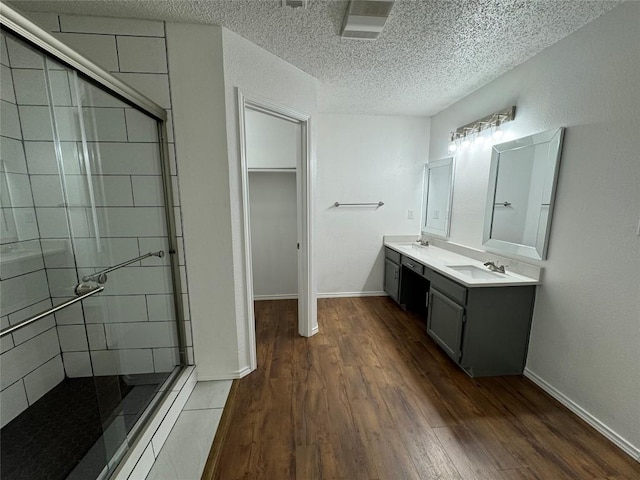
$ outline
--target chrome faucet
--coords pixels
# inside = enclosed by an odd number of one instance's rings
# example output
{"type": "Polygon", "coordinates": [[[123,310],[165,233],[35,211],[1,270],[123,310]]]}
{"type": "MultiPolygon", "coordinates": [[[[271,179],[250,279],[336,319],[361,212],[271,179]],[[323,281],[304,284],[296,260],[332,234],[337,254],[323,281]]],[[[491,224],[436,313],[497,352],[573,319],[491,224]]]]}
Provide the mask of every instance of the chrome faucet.
{"type": "Polygon", "coordinates": [[[422,246],[429,246],[429,241],[425,238],[421,238],[417,240],[416,239],[416,244],[417,243],[422,246]]]}
{"type": "Polygon", "coordinates": [[[484,263],[484,265],[488,267],[491,271],[502,273],[504,274],[505,272],[505,265],[495,265],[497,264],[491,261],[489,261],[484,263]]]}

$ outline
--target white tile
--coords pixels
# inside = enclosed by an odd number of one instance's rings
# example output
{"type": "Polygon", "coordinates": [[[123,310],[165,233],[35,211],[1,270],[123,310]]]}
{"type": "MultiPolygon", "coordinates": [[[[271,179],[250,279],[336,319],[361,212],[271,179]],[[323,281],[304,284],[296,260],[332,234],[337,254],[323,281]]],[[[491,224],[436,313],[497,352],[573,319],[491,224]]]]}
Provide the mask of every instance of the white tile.
{"type": "Polygon", "coordinates": [[[161,450],[165,442],[176,422],[181,412],[181,408],[175,401],[165,416],[162,422],[153,436],[152,443],[156,457],[161,450]]]}
{"type": "MultiPolygon", "coordinates": [[[[55,150],[55,144],[51,141],[45,141],[33,142],[25,141],[24,145],[29,173],[32,174],[46,174],[59,175],[59,170],[55,150]]],[[[68,174],[81,174],[78,148],[76,142],[61,142],[61,148],[64,172],[67,176],[68,174]]]]}
{"type": "Polygon", "coordinates": [[[132,176],[131,180],[133,187],[133,191],[134,201],[136,206],[156,206],[163,207],[165,203],[164,200],[164,194],[162,182],[162,177],[158,176],[132,176]]]}
{"type": "Polygon", "coordinates": [[[23,378],[28,399],[30,406],[62,381],[65,377],[61,356],[58,355],[23,378]]]}
{"type": "Polygon", "coordinates": [[[155,348],[152,350],[154,362],[154,369],[156,373],[164,373],[173,371],[180,363],[178,350],[177,346],[172,348],[155,348]]]}
{"type": "Polygon", "coordinates": [[[62,357],[66,375],[70,378],[89,377],[93,375],[91,366],[91,362],[89,352],[63,352],[62,357]]]}
{"type": "Polygon", "coordinates": [[[139,175],[161,175],[160,159],[157,145],[152,143],[90,143],[89,148],[91,152],[92,165],[104,174],[139,175]]]}
{"type": "MultiPolygon", "coordinates": [[[[77,273],[75,269],[67,268],[61,268],[59,269],[47,269],[47,275],[51,297],[61,299],[75,297],[75,288],[79,281],[77,273]]],[[[54,303],[58,303],[57,299],[54,303]]]]}
{"type": "Polygon", "coordinates": [[[163,208],[157,207],[137,207],[133,208],[117,207],[97,208],[100,230],[102,235],[112,237],[161,237],[167,235],[165,217],[163,208]]]}
{"type": "Polygon", "coordinates": [[[49,289],[45,272],[43,270],[18,277],[5,280],[2,281],[2,288],[0,288],[0,316],[4,316],[30,306],[30,305],[49,298],[49,289]]]}
{"type": "Polygon", "coordinates": [[[152,36],[164,37],[164,23],[160,21],[151,21],[119,18],[99,17],[95,17],[68,15],[60,15],[60,21],[63,32],[70,32],[123,35],[152,36]]]}
{"type": "Polygon", "coordinates": [[[100,175],[92,175],[92,181],[93,185],[95,202],[96,206],[115,206],[134,206],[133,199],[131,180],[129,176],[120,176],[112,175],[108,176],[100,175]]]}
{"type": "MultiPolygon", "coordinates": [[[[54,327],[55,327],[55,320],[52,314],[13,332],[14,344],[17,346],[54,327]]],[[[20,321],[25,320],[30,317],[38,314],[50,308],[51,306],[51,301],[47,299],[19,312],[21,319],[12,320],[11,324],[16,324],[20,321]],[[24,315],[22,314],[28,311],[28,315],[24,315]]]]}
{"type": "MultiPolygon", "coordinates": [[[[31,175],[31,181],[33,188],[33,199],[37,207],[62,207],[65,202],[62,191],[61,178],[56,175],[31,175]]],[[[71,188],[68,190],[73,190],[73,181],[66,183],[71,188]]],[[[75,204],[70,202],[68,203],[75,204]]]]}
{"type": "Polygon", "coordinates": [[[181,237],[183,236],[182,223],[182,218],[181,207],[174,207],[174,213],[175,223],[176,235],[177,237],[181,237]]]}
{"type": "MultiPolygon", "coordinates": [[[[190,382],[191,386],[189,391],[191,392],[195,386],[195,382],[197,382],[197,376],[195,371],[195,367],[187,367],[180,375],[178,379],[172,387],[171,387],[173,391],[179,392],[190,382]]],[[[180,406],[181,409],[188,398],[188,394],[184,400],[184,404],[180,406]]]]}
{"type": "Polygon", "coordinates": [[[6,188],[0,189],[0,200],[2,205],[6,207],[29,207],[33,206],[32,189],[28,175],[13,173],[7,173],[3,175],[3,181],[1,185],[6,188]]]}
{"type": "Polygon", "coordinates": [[[42,238],[69,238],[70,235],[66,220],[65,209],[63,208],[37,208],[36,211],[38,224],[42,238]]]}
{"type": "Polygon", "coordinates": [[[182,237],[178,237],[177,240],[178,263],[180,266],[186,265],[185,249],[184,244],[184,238],[182,237]]]}
{"type": "Polygon", "coordinates": [[[147,313],[144,295],[134,296],[110,296],[99,294],[101,295],[90,297],[83,301],[85,316],[87,324],[97,323],[143,322],[147,320],[147,313]]]}
{"type": "Polygon", "coordinates": [[[204,410],[182,411],[174,427],[148,476],[146,480],[155,480],[171,478],[190,479],[199,479],[202,475],[215,433],[219,424],[222,410],[218,409],[204,410]]]}
{"type": "Polygon", "coordinates": [[[175,322],[142,322],[138,323],[130,322],[125,323],[116,323],[104,325],[108,349],[130,349],[160,347],[172,347],[177,346],[177,336],[175,322]]]}
{"type": "Polygon", "coordinates": [[[120,72],[159,73],[167,73],[167,58],[165,40],[164,38],[157,38],[126,36],[118,36],[117,43],[120,67],[120,72]]]}
{"type": "Polygon", "coordinates": [[[178,178],[177,176],[172,176],[171,179],[172,187],[172,191],[173,205],[176,206],[180,206],[181,204],[180,198],[180,194],[178,178]]]}
{"type": "Polygon", "coordinates": [[[81,238],[75,239],[76,251],[76,263],[78,267],[96,267],[105,268],[122,263],[135,257],[139,256],[138,243],[137,238],[112,238],[106,237],[101,239],[99,250],[96,240],[92,238],[81,238]]]}
{"type": "Polygon", "coordinates": [[[36,105],[45,106],[49,105],[60,106],[71,106],[71,93],[68,72],[63,70],[50,70],[49,75],[52,97],[52,102],[48,96],[44,69],[12,69],[17,104],[21,105],[36,105]]]}
{"type": "Polygon", "coordinates": [[[151,444],[150,446],[149,444],[141,456],[132,472],[128,478],[130,480],[145,480],[154,463],[155,459],[151,444]]]}
{"type": "MultiPolygon", "coordinates": [[[[26,140],[39,141],[53,141],[50,108],[46,106],[20,106],[20,118],[22,129],[23,138],[26,140]]],[[[81,140],[77,119],[76,110],[72,107],[54,107],[54,115],[60,140],[65,141],[74,141],[81,140]]]]}
{"type": "Polygon", "coordinates": [[[13,68],[29,68],[44,69],[44,64],[43,55],[10,37],[6,37],[6,44],[10,61],[10,66],[13,68]]]}
{"type": "Polygon", "coordinates": [[[143,73],[114,73],[115,76],[137,90],[163,108],[171,108],[170,94],[168,76],[167,74],[143,73]]]}
{"type": "Polygon", "coordinates": [[[147,295],[146,298],[149,317],[149,321],[172,321],[176,319],[173,295],[147,295]]]}
{"type": "Polygon", "coordinates": [[[87,337],[86,329],[84,325],[65,325],[57,327],[60,345],[62,352],[71,352],[84,351],[88,350],[87,337]]]}
{"type": "Polygon", "coordinates": [[[18,109],[15,104],[10,103],[3,100],[4,101],[0,101],[0,135],[16,139],[22,139],[20,119],[18,115],[18,109]]]}
{"type": "MultiPolygon", "coordinates": [[[[11,333],[0,338],[0,354],[5,352],[9,350],[14,347],[13,336],[11,333]]],[[[0,328],[3,329],[7,328],[9,325],[8,316],[0,317],[0,328]]]]}
{"type": "MultiPolygon", "coordinates": [[[[16,225],[17,237],[24,241],[39,238],[38,226],[36,220],[35,209],[28,207],[24,208],[2,209],[2,215],[11,215],[14,219],[16,225]]],[[[5,230],[1,228],[0,233],[2,241],[3,243],[5,239],[5,230]]]]}
{"type": "Polygon", "coordinates": [[[1,390],[10,385],[49,360],[60,353],[58,341],[55,329],[51,329],[46,332],[2,354],[0,365],[0,378],[1,390]]]}
{"type": "Polygon", "coordinates": [[[125,111],[128,140],[130,142],[150,142],[155,143],[158,141],[157,126],[157,122],[152,118],[134,109],[126,109],[125,111]]]}
{"type": "Polygon", "coordinates": [[[142,373],[149,373],[153,372],[153,363],[152,354],[150,349],[135,349],[131,350],[117,350],[91,351],[91,357],[95,375],[133,374],[142,373]]]}
{"type": "Polygon", "coordinates": [[[224,407],[232,384],[232,380],[222,380],[218,381],[209,381],[197,382],[195,387],[183,410],[194,410],[203,409],[222,408],[224,407]]]}
{"type": "Polygon", "coordinates": [[[27,173],[27,169],[22,141],[5,137],[0,140],[2,143],[0,150],[0,172],[21,173],[27,173]]]}
{"type": "Polygon", "coordinates": [[[126,267],[109,273],[109,295],[135,295],[172,293],[171,271],[170,267],[126,267]]]}
{"type": "Polygon", "coordinates": [[[17,276],[43,269],[44,265],[40,243],[36,240],[11,243],[12,250],[3,252],[2,255],[2,262],[0,262],[0,278],[4,280],[17,276]]]}
{"type": "Polygon", "coordinates": [[[46,268],[74,268],[76,265],[71,245],[71,240],[67,239],[41,239],[40,242],[42,246],[46,268]]]}
{"type": "Polygon", "coordinates": [[[89,344],[89,348],[92,350],[106,350],[107,346],[106,341],[105,328],[103,324],[91,324],[86,326],[86,328],[89,344]]]}
{"type": "Polygon", "coordinates": [[[2,65],[0,68],[0,99],[15,104],[16,100],[12,75],[11,69],[7,66],[2,65]]]}
{"type": "Polygon", "coordinates": [[[28,404],[23,382],[19,381],[0,392],[0,428],[2,428],[21,413],[28,408],[28,404]]]}
{"type": "Polygon", "coordinates": [[[143,254],[155,252],[162,250],[165,254],[162,258],[155,256],[149,257],[141,261],[141,266],[157,266],[170,265],[170,257],[168,243],[168,239],[165,237],[143,237],[138,239],[141,256],[143,254]]]}
{"type": "MultiPolygon", "coordinates": [[[[70,306],[55,313],[56,323],[58,325],[80,325],[84,323],[84,318],[82,306],[78,303],[70,306]]],[[[81,302],[86,304],[90,300],[88,299],[81,302]]]]}
{"type": "Polygon", "coordinates": [[[117,51],[116,46],[115,37],[107,35],[81,34],[75,33],[54,33],[54,36],[64,43],[93,61],[98,65],[108,71],[118,71],[118,66],[117,51]]]}
{"type": "Polygon", "coordinates": [[[87,141],[95,142],[102,141],[127,142],[127,134],[124,113],[125,110],[121,108],[94,108],[86,107],[82,109],[87,141]]]}
{"type": "Polygon", "coordinates": [[[47,13],[25,12],[25,15],[31,20],[43,29],[50,32],[60,31],[60,28],[57,14],[47,13]]]}

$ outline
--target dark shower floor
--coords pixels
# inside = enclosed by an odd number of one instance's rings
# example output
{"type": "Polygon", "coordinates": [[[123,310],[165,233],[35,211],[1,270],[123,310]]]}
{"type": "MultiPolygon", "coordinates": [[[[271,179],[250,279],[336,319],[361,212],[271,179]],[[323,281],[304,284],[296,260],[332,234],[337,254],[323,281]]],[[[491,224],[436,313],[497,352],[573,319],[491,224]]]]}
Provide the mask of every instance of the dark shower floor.
{"type": "MultiPolygon", "coordinates": [[[[137,375],[126,376],[110,376],[66,379],[0,430],[0,479],[5,480],[63,480],[70,477],[88,480],[98,478],[107,461],[106,448],[102,442],[103,425],[110,425],[117,415],[123,415],[124,424],[129,431],[160,386],[166,375],[156,377],[154,383],[148,383],[149,375],[145,375],[145,384],[135,385],[137,375]]],[[[115,449],[111,445],[110,454],[115,449]]]]}

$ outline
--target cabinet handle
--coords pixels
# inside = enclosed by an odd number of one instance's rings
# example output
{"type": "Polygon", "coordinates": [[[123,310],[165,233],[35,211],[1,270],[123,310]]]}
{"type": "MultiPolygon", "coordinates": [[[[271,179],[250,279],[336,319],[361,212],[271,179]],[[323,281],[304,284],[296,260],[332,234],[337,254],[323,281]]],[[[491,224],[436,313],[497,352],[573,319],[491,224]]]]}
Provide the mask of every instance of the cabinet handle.
{"type": "Polygon", "coordinates": [[[410,268],[415,268],[415,265],[411,263],[408,262],[404,264],[410,268]]]}

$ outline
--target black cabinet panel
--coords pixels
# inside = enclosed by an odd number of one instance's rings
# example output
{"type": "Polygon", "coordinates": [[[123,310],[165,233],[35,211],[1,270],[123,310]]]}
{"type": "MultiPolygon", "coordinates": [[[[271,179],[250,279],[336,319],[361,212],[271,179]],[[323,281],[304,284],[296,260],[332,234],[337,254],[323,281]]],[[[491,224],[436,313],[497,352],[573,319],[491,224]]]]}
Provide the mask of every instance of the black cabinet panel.
{"type": "Polygon", "coordinates": [[[387,258],[385,259],[384,288],[385,292],[392,298],[397,302],[399,301],[400,273],[400,267],[387,258]]]}
{"type": "Polygon", "coordinates": [[[428,313],[427,328],[427,332],[444,350],[454,361],[459,362],[461,355],[462,334],[464,318],[464,307],[451,300],[445,295],[432,286],[430,292],[430,299],[428,313]]]}

